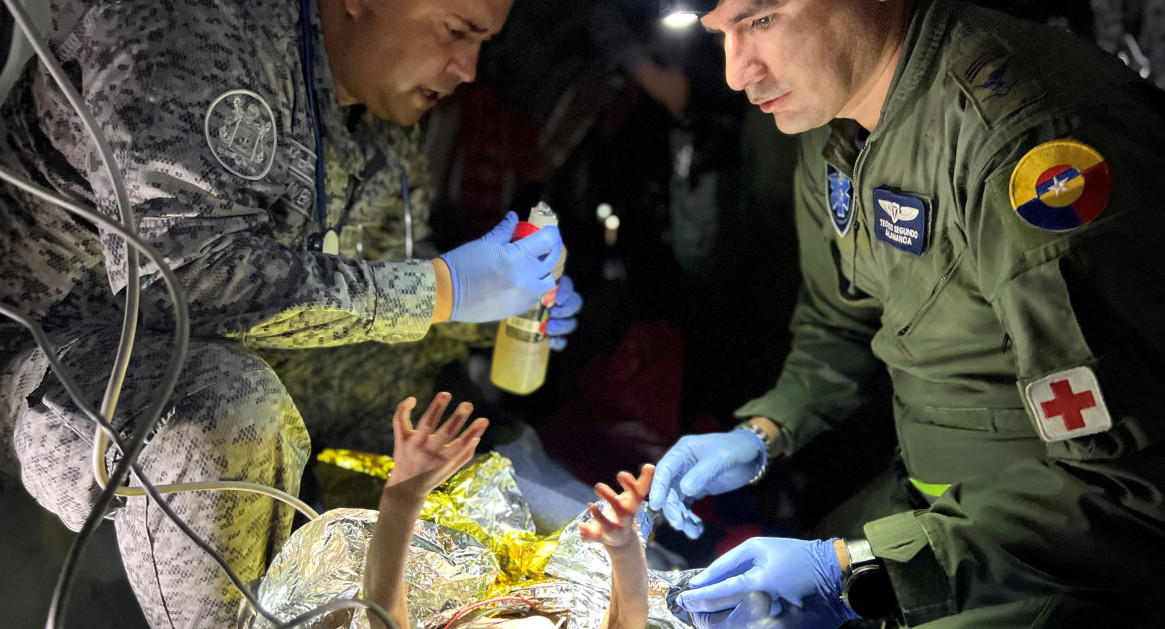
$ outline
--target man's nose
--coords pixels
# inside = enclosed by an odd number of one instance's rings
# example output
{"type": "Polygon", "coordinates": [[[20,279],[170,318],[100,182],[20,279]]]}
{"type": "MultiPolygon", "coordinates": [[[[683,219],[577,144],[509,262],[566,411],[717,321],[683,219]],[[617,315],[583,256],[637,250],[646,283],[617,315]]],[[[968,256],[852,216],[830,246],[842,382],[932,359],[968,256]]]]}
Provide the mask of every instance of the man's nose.
{"type": "Polygon", "coordinates": [[[764,78],[765,67],[755,55],[753,49],[744,39],[729,33],[724,37],[724,44],[726,63],[726,81],[731,90],[742,91],[749,85],[764,78]]]}
{"type": "Polygon", "coordinates": [[[466,45],[460,47],[455,51],[448,64],[447,71],[461,82],[468,83],[474,81],[476,76],[476,68],[480,49],[480,45],[466,45]]]}

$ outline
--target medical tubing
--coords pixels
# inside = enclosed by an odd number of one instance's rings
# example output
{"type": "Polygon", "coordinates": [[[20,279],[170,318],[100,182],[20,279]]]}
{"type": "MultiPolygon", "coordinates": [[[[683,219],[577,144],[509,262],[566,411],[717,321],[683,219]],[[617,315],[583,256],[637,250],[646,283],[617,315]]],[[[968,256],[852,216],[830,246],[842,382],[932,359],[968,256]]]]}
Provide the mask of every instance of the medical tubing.
{"type": "MultiPolygon", "coordinates": [[[[80,118],[82,123],[95,145],[105,171],[113,188],[122,223],[127,231],[136,236],[136,223],[121,172],[117,167],[112,150],[103,134],[99,132],[97,123],[68,78],[59,63],[45,45],[42,37],[18,0],[4,0],[5,5],[37,55],[80,118]]],[[[130,247],[128,242],[123,241],[123,249],[126,261],[126,302],[123,318],[122,337],[129,340],[120,344],[102,402],[102,412],[104,416],[112,417],[119,399],[129,361],[136,330],[140,300],[139,273],[137,251],[130,247]]]]}
{"type": "MultiPolygon", "coordinates": [[[[114,190],[121,220],[120,224],[23,181],[0,167],[0,177],[19,188],[106,227],[122,236],[126,267],[126,300],[121,339],[99,414],[88,406],[55,357],[51,344],[38,325],[1,305],[2,311],[28,328],[74,402],[97,423],[94,448],[95,478],[106,480],[102,492],[74,541],[58,579],[45,625],[51,628],[64,626],[63,602],[67,600],[77,561],[115,493],[132,496],[149,493],[176,526],[212,557],[258,612],[270,621],[278,623],[278,619],[262,608],[222,556],[198,537],[162,500],[160,493],[226,489],[259,493],[284,501],[314,519],[318,514],[302,501],[276,489],[252,483],[230,481],[168,485],[155,489],[136,465],[136,459],[161,415],[161,410],[176,385],[188,349],[189,325],[187,302],[180,282],[160,256],[137,236],[136,223],[120,169],[116,168],[112,150],[97,124],[20,4],[14,0],[4,0],[4,4],[38,56],[80,118],[101,157],[103,166],[114,190]],[[111,425],[103,419],[114,415],[128,368],[140,306],[138,251],[145,253],[163,275],[175,312],[175,347],[154,403],[146,413],[147,421],[127,448],[121,444],[111,425]],[[119,483],[109,484],[103,462],[106,430],[124,454],[112,478],[124,478],[131,467],[146,491],[118,487],[119,483]]],[[[397,629],[384,610],[367,601],[338,601],[320,607],[281,627],[293,627],[319,615],[324,610],[355,606],[369,609],[391,628],[397,629]]]]}
{"type": "Polygon", "coordinates": [[[389,629],[400,629],[383,608],[370,600],[357,598],[358,599],[344,599],[328,602],[298,616],[284,624],[278,625],[277,629],[288,629],[302,624],[322,614],[329,613],[343,609],[357,607],[366,609],[376,615],[379,620],[389,629]]]}
{"type": "MultiPolygon", "coordinates": [[[[112,152],[104,135],[98,132],[96,122],[66,77],[60,65],[44,44],[41,36],[17,0],[3,0],[7,9],[42,63],[47,69],[78,115],[100,154],[103,166],[114,189],[120,216],[129,232],[136,235],[136,225],[120,170],[116,168],[112,152]]],[[[136,331],[140,294],[137,252],[123,239],[123,249],[126,262],[126,306],[123,314],[122,337],[102,402],[102,410],[112,417],[128,367],[129,356],[136,331]]],[[[95,505],[69,551],[51,601],[47,623],[50,627],[57,626],[56,618],[60,617],[59,625],[63,626],[63,614],[61,603],[67,596],[81,551],[101,518],[101,514],[112,499],[112,494],[103,490],[102,499],[95,505]]],[[[185,359],[184,347],[179,364],[185,359]]]]}
{"type": "MultiPolygon", "coordinates": [[[[175,351],[172,355],[171,366],[179,365],[171,370],[174,374],[173,382],[165,381],[159,390],[167,393],[163,399],[168,399],[176,383],[181,364],[185,361],[189,330],[187,304],[181,284],[168,266],[162,263],[162,257],[146,243],[137,236],[128,232],[123,226],[99,213],[69,201],[31,183],[23,180],[0,166],[0,178],[20,189],[118,233],[129,244],[145,253],[147,257],[159,267],[172,301],[175,305],[175,316],[176,328],[175,351]],[[180,334],[187,338],[178,339],[180,334]]],[[[99,422],[95,429],[93,455],[91,459],[91,467],[96,481],[104,489],[110,481],[103,459],[108,437],[99,422]]],[[[144,495],[138,490],[124,488],[130,492],[118,495],[144,495]]],[[[80,408],[83,403],[77,394],[69,392],[80,408]]],[[[97,417],[111,417],[111,411],[103,411],[97,417]]],[[[47,355],[50,346],[41,346],[47,355]]],[[[120,342],[124,345],[127,338],[123,335],[120,342]]]]}
{"type": "MultiPolygon", "coordinates": [[[[186,301],[180,285],[167,266],[159,265],[174,303],[176,326],[174,351],[160,387],[158,401],[147,412],[144,425],[129,447],[122,450],[124,455],[112,478],[120,479],[125,477],[131,464],[144,446],[145,438],[153,428],[161,414],[161,408],[174,388],[187,352],[189,327],[186,301]]],[[[63,603],[67,598],[79,558],[85,545],[100,522],[120,483],[111,483],[104,488],[79,531],[65,559],[49,608],[46,626],[52,629],[63,627],[64,618],[63,603]]],[[[77,205],[16,177],[0,166],[0,178],[19,188],[117,232],[136,247],[141,247],[156,262],[161,259],[148,245],[135,236],[131,236],[121,225],[99,213],[77,205]]],[[[51,347],[41,347],[47,356],[53,353],[51,347]]],[[[74,401],[80,405],[81,399],[74,396],[74,401]]]]}
{"type": "MultiPolygon", "coordinates": [[[[110,424],[85,402],[81,392],[56,358],[50,341],[38,324],[0,303],[0,313],[21,324],[28,329],[45,355],[53,372],[82,412],[84,413],[102,429],[102,435],[110,435],[117,447],[124,451],[123,445],[110,424]]],[[[139,480],[145,485],[151,487],[159,494],[199,491],[230,490],[243,491],[265,495],[281,501],[295,508],[309,518],[314,519],[320,515],[301,500],[275,488],[255,483],[236,481],[219,481],[197,482],[153,486],[138,473],[139,480]]],[[[143,496],[148,493],[143,489],[128,487],[119,487],[117,496],[143,496]]]]}
{"type": "MultiPolygon", "coordinates": [[[[172,301],[182,306],[175,308],[176,327],[188,331],[188,315],[184,290],[171,269],[163,263],[160,254],[137,236],[128,234],[115,222],[101,214],[73,203],[35,185],[18,178],[7,170],[0,166],[0,178],[34,195],[117,232],[135,247],[139,247],[149,260],[155,263],[163,274],[172,301]]],[[[239,481],[215,481],[164,485],[156,487],[161,494],[185,491],[232,490],[264,494],[287,503],[312,519],[319,515],[315,510],[299,499],[277,489],[263,485],[239,481]]],[[[104,454],[110,434],[98,423],[94,438],[92,465],[94,476],[99,485],[103,488],[109,483],[109,475],[105,467],[104,454]]],[[[145,492],[138,488],[128,487],[118,487],[115,492],[120,496],[144,496],[145,492]]],[[[183,346],[181,353],[176,351],[171,360],[173,366],[179,357],[184,362],[188,338],[180,341],[176,338],[175,347],[183,346]]],[[[175,385],[180,368],[174,368],[174,382],[166,381],[159,390],[166,392],[166,400],[175,385]]],[[[69,391],[80,408],[84,404],[77,393],[69,391]]],[[[41,345],[47,355],[51,346],[41,345]]],[[[98,417],[108,417],[103,414],[89,413],[98,417]]]]}
{"type": "MultiPolygon", "coordinates": [[[[124,449],[112,426],[86,402],[76,384],[55,356],[51,341],[36,322],[0,303],[0,312],[26,327],[45,355],[51,369],[78,406],[88,417],[110,433],[117,447],[124,449]]],[[[232,582],[259,614],[274,623],[280,623],[279,619],[262,608],[254,594],[250,591],[221,555],[211,547],[174,513],[168,504],[163,501],[159,487],[154,487],[135,462],[131,468],[147,494],[153,499],[172,522],[197,546],[212,557],[232,582]]],[[[337,609],[347,606],[367,607],[384,621],[383,611],[367,601],[337,601],[336,603],[346,604],[331,609],[337,609]]],[[[321,607],[284,626],[289,627],[297,625],[326,611],[321,607]]],[[[209,486],[214,483],[201,483],[209,486]]],[[[186,486],[199,484],[191,483],[186,486]]]]}
{"type": "MultiPolygon", "coordinates": [[[[161,493],[204,490],[229,489],[261,493],[283,501],[298,509],[310,518],[319,517],[316,512],[300,500],[274,488],[252,483],[225,481],[168,485],[156,488],[151,484],[134,462],[131,467],[145,489],[122,487],[107,483],[101,484],[107,494],[110,486],[120,495],[139,496],[149,494],[179,529],[215,560],[235,585],[262,615],[264,611],[222,557],[204,542],[162,502],[161,493]]],[[[88,404],[73,380],[67,373],[57,359],[51,343],[39,325],[0,303],[0,312],[21,324],[29,330],[45,355],[50,367],[80,410],[96,423],[102,443],[109,436],[123,453],[134,450],[122,444],[115,431],[108,421],[88,404]]],[[[145,255],[157,265],[160,261],[160,255],[136,236],[125,233],[122,227],[103,215],[58,197],[30,183],[21,180],[0,166],[0,178],[32,194],[108,227],[124,236],[134,247],[140,247],[145,255]]],[[[175,319],[185,324],[188,320],[185,298],[180,284],[167,266],[159,264],[172,298],[179,306],[175,308],[175,319]]],[[[184,362],[186,339],[178,338],[175,345],[182,348],[182,352],[175,352],[171,364],[184,362]]],[[[75,562],[62,568],[62,583],[71,582],[75,562]]],[[[83,528],[73,548],[82,547],[90,534],[83,528]]],[[[49,627],[55,617],[63,621],[63,614],[53,616],[54,611],[62,607],[54,604],[50,609],[49,627]]],[[[178,370],[171,368],[173,382],[166,382],[172,391],[178,370]]],[[[61,591],[60,603],[66,600],[69,587],[65,586],[61,591]]],[[[277,618],[263,614],[273,622],[279,623],[277,618]]],[[[181,325],[178,330],[188,330],[188,325],[181,325]]],[[[99,472],[105,473],[103,459],[99,472]]],[[[118,478],[124,474],[119,466],[118,478]]],[[[104,513],[103,505],[101,510],[92,513],[104,513]]],[[[77,550],[78,559],[81,551],[77,550]]]]}
{"type": "MultiPolygon", "coordinates": [[[[137,236],[136,222],[120,170],[114,167],[115,159],[103,133],[99,132],[96,122],[69,81],[65,80],[63,71],[55,57],[44,46],[40,36],[26,14],[21,14],[23,7],[15,8],[19,3],[12,0],[4,1],[40,59],[79,116],[99,155],[103,166],[113,186],[118,207],[121,227],[132,236],[137,236]]],[[[101,416],[112,418],[116,409],[132,352],[140,306],[139,262],[138,250],[130,246],[128,240],[123,239],[123,249],[126,261],[126,304],[123,314],[122,333],[100,409],[101,416]]],[[[105,445],[98,425],[95,429],[94,441],[95,445],[92,466],[102,488],[108,483],[103,464],[105,445]]],[[[161,267],[159,260],[152,260],[161,267]]]]}
{"type": "MultiPolygon", "coordinates": [[[[114,476],[119,479],[125,475],[128,463],[148,492],[154,488],[136,465],[136,458],[145,442],[140,437],[152,429],[159,412],[129,448],[124,446],[107,420],[91,407],[57,359],[51,343],[38,324],[0,304],[0,312],[12,318],[29,329],[53,371],[77,406],[98,425],[98,434],[104,437],[107,430],[123,453],[127,453],[119,464],[114,476]]],[[[63,611],[82,550],[96,528],[105,510],[117,488],[117,482],[103,486],[103,491],[74,541],[61,572],[50,607],[46,626],[52,628],[63,627],[65,615],[63,611]]],[[[102,224],[121,234],[135,246],[140,246],[149,258],[157,264],[161,257],[137,237],[129,234],[119,225],[102,215],[71,203],[20,179],[0,167],[0,177],[18,187],[102,224]]],[[[184,362],[188,329],[186,302],[180,285],[168,267],[159,264],[176,305],[175,312],[176,320],[186,325],[177,326],[176,350],[172,358],[167,381],[171,390],[176,382],[179,369],[173,366],[184,362]]],[[[201,548],[209,553],[243,594],[261,613],[265,612],[223,558],[196,535],[162,500],[160,495],[154,492],[150,495],[179,529],[201,548]]],[[[273,622],[280,622],[273,615],[265,614],[273,622]]]]}
{"type": "MultiPolygon", "coordinates": [[[[81,410],[100,426],[113,433],[113,427],[90,406],[86,403],[75,383],[55,357],[52,344],[38,324],[0,303],[0,312],[25,326],[32,334],[38,345],[44,353],[51,369],[81,410]]],[[[278,619],[260,608],[256,598],[246,589],[245,585],[221,555],[214,550],[181,520],[162,499],[134,461],[131,468],[149,494],[163,511],[186,536],[203,550],[209,553],[226,573],[228,577],[250,602],[271,621],[278,623],[278,619]]],[[[114,435],[115,442],[121,447],[120,440],[114,435]]],[[[63,623],[64,613],[58,616],[63,623]]],[[[114,485],[108,485],[106,492],[114,485]]]]}

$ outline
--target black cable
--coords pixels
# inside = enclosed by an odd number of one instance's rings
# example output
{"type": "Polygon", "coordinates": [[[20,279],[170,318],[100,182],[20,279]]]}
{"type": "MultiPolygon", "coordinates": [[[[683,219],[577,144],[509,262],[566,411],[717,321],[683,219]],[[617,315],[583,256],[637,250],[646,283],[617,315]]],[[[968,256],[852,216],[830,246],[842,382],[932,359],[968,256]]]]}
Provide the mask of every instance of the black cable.
{"type": "MultiPolygon", "coordinates": [[[[82,393],[57,359],[50,340],[37,323],[1,303],[0,312],[27,328],[48,360],[50,368],[78,407],[90,420],[103,427],[123,456],[73,544],[60,574],[48,621],[50,627],[63,626],[64,616],[63,610],[84,547],[100,522],[118,486],[122,484],[128,468],[134,472],[142,486],[172,522],[194,543],[211,556],[257,612],[269,621],[278,625],[281,621],[261,606],[256,598],[220,554],[196,534],[169,506],[137,465],[136,459],[144,446],[143,436],[151,433],[176,382],[181,363],[185,358],[186,339],[176,339],[175,344],[183,349],[175,351],[160,388],[166,395],[157,397],[156,412],[146,412],[152,421],[147,422],[143,431],[140,427],[128,448],[122,441],[111,424],[86,402],[82,393]]],[[[172,297],[181,306],[176,308],[176,318],[187,320],[184,292],[169,268],[160,263],[161,257],[154,249],[110,219],[60,198],[30,183],[17,180],[10,172],[0,167],[0,179],[6,180],[25,190],[56,203],[65,209],[101,223],[123,236],[161,269],[172,297]]],[[[361,601],[357,605],[366,607],[382,620],[388,619],[383,609],[368,601],[361,601]]],[[[308,614],[305,619],[310,619],[319,614],[308,614]]]]}
{"type": "MultiPolygon", "coordinates": [[[[265,619],[278,624],[279,620],[260,606],[257,600],[221,555],[198,536],[172,510],[138,467],[137,459],[161,417],[161,412],[173,392],[186,357],[189,340],[188,304],[180,282],[159,254],[137,236],[126,192],[111,156],[107,141],[84,109],[75,89],[63,78],[60,66],[44,46],[27,15],[15,0],[3,0],[10,16],[20,27],[84,123],[103,157],[102,161],[113,183],[124,223],[113,221],[98,213],[65,200],[0,168],[0,177],[36,196],[46,199],[71,212],[114,231],[125,239],[127,266],[127,311],[113,375],[103,403],[112,417],[136,329],[139,293],[137,255],[139,251],[155,263],[162,275],[175,310],[175,347],[153,402],[145,412],[146,422],[139,428],[126,448],[109,422],[88,404],[55,356],[51,342],[35,322],[0,304],[0,311],[29,329],[53,371],[77,406],[106,431],[123,455],[73,542],[55,588],[46,625],[51,629],[61,629],[64,624],[64,608],[84,549],[131,469],[151,497],[182,532],[215,560],[242,594],[265,619]]],[[[353,607],[368,608],[390,628],[397,629],[383,609],[369,601],[353,600],[328,603],[279,627],[294,627],[329,610],[353,607]]]]}

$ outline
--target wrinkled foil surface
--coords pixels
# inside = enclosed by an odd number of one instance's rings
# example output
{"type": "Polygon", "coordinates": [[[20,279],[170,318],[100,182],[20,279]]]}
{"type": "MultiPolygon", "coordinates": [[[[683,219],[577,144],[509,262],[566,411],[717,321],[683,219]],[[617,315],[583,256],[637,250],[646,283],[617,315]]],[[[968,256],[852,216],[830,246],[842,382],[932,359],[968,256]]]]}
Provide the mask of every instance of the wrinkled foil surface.
{"type": "MultiPolygon", "coordinates": [[[[360,509],[336,509],[328,512],[297,530],[285,544],[269,569],[257,593],[260,604],[285,622],[331,600],[357,597],[362,589],[364,561],[378,515],[376,511],[360,509]]],[[[480,600],[498,576],[499,567],[491,551],[467,533],[419,519],[415,525],[405,569],[406,597],[410,618],[423,619],[446,610],[461,607],[480,600]]],[[[369,627],[365,612],[344,613],[320,619],[308,627],[369,627]]],[[[253,627],[271,627],[270,623],[259,616],[253,627]]]]}
{"type": "MultiPolygon", "coordinates": [[[[534,604],[536,614],[565,620],[563,628],[596,629],[601,625],[610,596],[610,559],[602,546],[580,538],[579,525],[592,517],[585,511],[556,534],[536,536],[530,511],[519,490],[510,461],[494,452],[474,460],[429,496],[416,526],[406,567],[407,603],[413,629],[442,629],[462,608],[480,601],[501,597],[523,599],[534,604]]],[[[378,512],[361,509],[335,509],[297,530],[283,547],[261,584],[258,595],[263,606],[285,621],[329,601],[360,595],[365,557],[378,512]]],[[[681,579],[680,572],[649,571],[649,628],[684,629],[688,626],[668,610],[667,593],[681,579]]],[[[392,466],[391,457],[328,450],[326,462],[380,478],[387,478],[392,466]]],[[[487,615],[523,617],[532,613],[528,604],[510,600],[490,603],[463,614],[463,619],[487,615]]],[[[364,629],[370,626],[363,611],[332,615],[308,627],[364,629]]],[[[654,524],[644,508],[636,517],[641,543],[648,543],[654,524]]],[[[271,626],[259,616],[247,627],[271,626]]]]}

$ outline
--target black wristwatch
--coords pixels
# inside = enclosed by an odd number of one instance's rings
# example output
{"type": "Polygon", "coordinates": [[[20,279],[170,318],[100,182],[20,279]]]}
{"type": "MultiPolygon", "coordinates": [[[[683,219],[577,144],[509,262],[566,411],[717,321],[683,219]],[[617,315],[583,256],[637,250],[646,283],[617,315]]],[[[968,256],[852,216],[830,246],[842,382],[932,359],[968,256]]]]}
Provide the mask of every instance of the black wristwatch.
{"type": "Polygon", "coordinates": [[[845,540],[845,547],[850,559],[850,573],[843,579],[842,590],[842,600],[855,614],[864,619],[883,619],[896,615],[898,606],[889,577],[881,560],[874,555],[868,541],[864,539],[845,540]]]}

